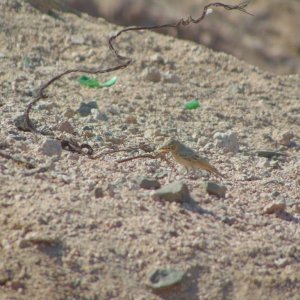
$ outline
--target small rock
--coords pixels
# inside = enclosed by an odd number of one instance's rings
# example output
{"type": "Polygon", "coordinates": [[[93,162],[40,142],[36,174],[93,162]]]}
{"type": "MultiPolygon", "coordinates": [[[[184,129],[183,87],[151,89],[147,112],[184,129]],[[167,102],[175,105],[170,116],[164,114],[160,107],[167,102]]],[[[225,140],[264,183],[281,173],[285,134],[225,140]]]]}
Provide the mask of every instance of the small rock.
{"type": "Polygon", "coordinates": [[[274,169],[280,168],[278,167],[280,166],[278,161],[276,160],[271,160],[270,163],[270,167],[272,167],[274,169]]]}
{"type": "Polygon", "coordinates": [[[44,154],[44,155],[51,156],[60,156],[62,152],[62,147],[60,142],[56,140],[52,139],[48,139],[46,140],[45,140],[40,149],[40,152],[44,154]]]}
{"type": "Polygon", "coordinates": [[[9,271],[3,268],[1,268],[0,271],[0,286],[2,286],[6,284],[7,282],[11,280],[11,275],[9,271]]]}
{"type": "Polygon", "coordinates": [[[215,146],[216,146],[223,149],[226,152],[231,152],[235,153],[239,151],[239,144],[237,136],[238,135],[230,130],[228,132],[222,133],[219,132],[215,133],[213,137],[215,141],[215,146]]]}
{"type": "Polygon", "coordinates": [[[275,198],[279,196],[280,194],[281,193],[277,191],[273,191],[271,195],[274,199],[275,198]]]}
{"type": "Polygon", "coordinates": [[[182,281],[185,274],[184,272],[170,269],[156,269],[156,270],[150,273],[147,285],[154,289],[161,289],[168,288],[177,284],[181,282],[182,281]]]}
{"type": "Polygon", "coordinates": [[[60,240],[58,238],[51,236],[46,233],[32,232],[30,232],[20,241],[19,246],[20,248],[24,248],[28,247],[32,245],[40,245],[49,246],[57,244],[61,243],[60,242],[60,240]]]}
{"type": "Polygon", "coordinates": [[[280,259],[276,259],[274,262],[274,264],[278,267],[285,267],[288,263],[288,259],[286,258],[278,258],[280,259]]]}
{"type": "Polygon", "coordinates": [[[79,109],[78,110],[78,114],[79,112],[80,116],[85,117],[91,114],[92,109],[98,109],[98,106],[96,101],[91,101],[87,103],[82,102],[80,105],[79,109]]]}
{"type": "Polygon", "coordinates": [[[96,198],[102,198],[104,196],[103,189],[100,187],[96,187],[94,191],[95,197],[96,198]]]}
{"type": "Polygon", "coordinates": [[[76,113],[76,111],[70,108],[68,108],[64,113],[64,117],[68,118],[72,118],[76,113]]]}
{"type": "Polygon", "coordinates": [[[137,120],[135,116],[131,115],[129,115],[125,118],[127,119],[125,120],[127,124],[137,124],[137,120]]]}
{"type": "Polygon", "coordinates": [[[143,71],[142,75],[143,79],[147,81],[156,82],[160,82],[161,78],[161,74],[159,70],[155,68],[147,68],[143,71]]]}
{"type": "Polygon", "coordinates": [[[205,189],[208,194],[215,195],[221,198],[224,198],[226,193],[227,189],[224,185],[221,185],[217,183],[210,181],[209,181],[205,183],[205,189]]]}
{"type": "Polygon", "coordinates": [[[163,75],[163,82],[168,83],[180,83],[181,81],[180,77],[175,74],[173,74],[169,72],[168,72],[164,74],[163,75]]]}
{"type": "Polygon", "coordinates": [[[284,133],[283,134],[278,137],[277,136],[278,143],[285,146],[289,147],[293,145],[292,141],[291,141],[294,137],[294,133],[289,131],[284,133]]]}
{"type": "Polygon", "coordinates": [[[109,119],[105,113],[101,113],[98,109],[94,108],[91,109],[91,114],[94,119],[94,120],[107,121],[109,120],[107,119],[109,119]]]}
{"type": "Polygon", "coordinates": [[[286,204],[284,200],[282,200],[280,201],[274,202],[269,204],[264,208],[263,213],[264,214],[276,214],[285,211],[286,207],[286,204]]]}
{"type": "Polygon", "coordinates": [[[234,224],[236,221],[237,220],[233,217],[227,216],[225,216],[221,218],[222,222],[230,226],[234,224]]]}
{"type": "Polygon", "coordinates": [[[257,163],[256,166],[261,169],[262,169],[266,168],[270,166],[270,161],[266,158],[260,158],[257,163]]]}
{"type": "Polygon", "coordinates": [[[162,64],[166,63],[164,62],[164,58],[159,54],[157,53],[155,54],[150,57],[150,61],[156,63],[162,64]]]}
{"type": "Polygon", "coordinates": [[[231,94],[235,95],[238,94],[243,94],[245,92],[245,88],[244,85],[240,84],[232,84],[229,89],[231,94]]]}
{"type": "Polygon", "coordinates": [[[66,121],[62,121],[64,122],[59,123],[57,127],[58,131],[65,132],[70,134],[74,134],[75,131],[73,126],[72,126],[70,122],[66,121]]]}
{"type": "MultiPolygon", "coordinates": [[[[21,115],[19,116],[14,119],[14,123],[17,128],[18,129],[24,131],[30,131],[30,130],[26,125],[25,120],[25,116],[23,115],[21,115]]],[[[37,121],[32,119],[31,118],[31,123],[32,123],[35,128],[37,124],[37,121]]]]}
{"type": "Polygon", "coordinates": [[[189,201],[190,197],[190,195],[187,186],[182,182],[176,181],[174,182],[169,184],[155,191],[152,196],[154,199],[158,199],[157,198],[172,202],[172,201],[181,203],[187,201],[189,201]]]}
{"type": "Polygon", "coordinates": [[[73,35],[75,36],[71,36],[70,40],[72,44],[76,45],[80,45],[85,43],[85,40],[83,36],[79,35],[73,35]]]}
{"type": "Polygon", "coordinates": [[[137,182],[141,188],[146,189],[157,189],[161,187],[160,183],[156,179],[147,177],[140,176],[139,178],[138,176],[137,182]]]}

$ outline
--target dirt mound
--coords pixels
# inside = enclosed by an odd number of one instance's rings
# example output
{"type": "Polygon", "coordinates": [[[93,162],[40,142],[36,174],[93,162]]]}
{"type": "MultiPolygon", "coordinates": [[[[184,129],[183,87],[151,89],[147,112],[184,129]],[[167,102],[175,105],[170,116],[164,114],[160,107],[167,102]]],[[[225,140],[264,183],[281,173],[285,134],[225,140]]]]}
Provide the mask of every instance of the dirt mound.
{"type": "Polygon", "coordinates": [[[123,34],[114,43],[122,54],[132,57],[135,62],[123,71],[96,76],[101,83],[117,75],[117,82],[110,87],[90,89],[79,84],[78,77],[84,74],[71,74],[51,85],[45,92],[46,97],[33,106],[31,121],[41,134],[35,134],[18,129],[25,125],[21,117],[40,85],[64,70],[78,68],[107,68],[119,63],[107,45],[107,38],[121,29],[101,19],[67,13],[42,14],[22,1],[2,0],[0,4],[0,215],[0,299],[136,299],[298,299],[300,287],[300,238],[299,223],[300,145],[299,75],[282,77],[269,74],[223,53],[217,53],[197,44],[150,32],[123,34]],[[156,150],[172,136],[209,160],[226,178],[221,180],[198,170],[184,175],[184,170],[172,158],[160,159],[156,150]],[[66,138],[90,145],[94,150],[95,158],[62,149],[60,140],[66,138]],[[194,98],[201,106],[191,111],[184,108],[194,98]],[[149,156],[120,163],[119,160],[138,155],[149,156]]]}

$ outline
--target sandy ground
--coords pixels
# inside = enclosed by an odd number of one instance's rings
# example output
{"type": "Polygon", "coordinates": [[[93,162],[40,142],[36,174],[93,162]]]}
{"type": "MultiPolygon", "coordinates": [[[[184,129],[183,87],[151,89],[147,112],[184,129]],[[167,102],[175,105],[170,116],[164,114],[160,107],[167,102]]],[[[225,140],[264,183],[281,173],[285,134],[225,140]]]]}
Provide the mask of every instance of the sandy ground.
{"type": "Polygon", "coordinates": [[[125,70],[97,77],[102,82],[116,75],[119,79],[111,88],[89,89],[78,85],[78,74],[65,77],[47,90],[48,97],[34,106],[32,116],[37,122],[37,127],[49,136],[17,130],[14,120],[22,114],[39,86],[61,71],[79,66],[104,68],[118,63],[107,47],[107,39],[120,28],[101,19],[59,13],[44,15],[20,1],[0,0],[0,148],[2,152],[35,164],[34,170],[0,156],[0,255],[0,299],[127,299],[141,300],[170,299],[299,299],[300,281],[300,151],[300,77],[295,75],[282,77],[269,74],[223,53],[216,53],[202,46],[149,32],[122,35],[117,42],[118,50],[134,59],[134,63],[125,70]],[[172,136],[206,157],[227,177],[223,180],[211,176],[210,180],[227,187],[226,196],[220,198],[208,194],[203,186],[209,177],[205,172],[183,175],[184,169],[176,165],[179,174],[173,173],[170,165],[159,159],[141,159],[119,164],[115,161],[143,152],[119,152],[96,159],[55,148],[57,155],[49,157],[46,141],[51,133],[56,137],[70,136],[93,147],[96,154],[112,149],[134,146],[144,141],[156,149],[172,136]],[[154,177],[163,186],[181,179],[186,185],[194,203],[158,200],[153,191],[141,188],[138,176],[154,177]],[[155,290],[148,286],[150,271],[170,268],[185,273],[181,283],[165,289],[155,290]],[[77,111],[81,104],[95,101],[98,107],[83,118],[77,111]],[[191,111],[183,110],[184,103],[196,98],[201,104],[200,108],[191,111]],[[260,150],[279,151],[281,155],[270,159],[258,156],[260,150]],[[227,143],[225,136],[234,136],[238,139],[227,143]]]}
{"type": "MultiPolygon", "coordinates": [[[[280,74],[300,74],[300,36],[297,31],[300,26],[300,8],[299,1],[262,0],[249,1],[248,10],[253,16],[233,12],[228,15],[228,11],[217,10],[200,26],[176,29],[166,29],[166,33],[182,39],[192,40],[215,50],[227,53],[269,72],[280,74]]],[[[125,26],[135,25],[158,24],[175,21],[190,15],[196,18],[201,14],[204,5],[213,2],[209,0],[113,0],[60,0],[79,10],[85,11],[94,16],[100,16],[113,23],[125,26]]],[[[228,4],[237,4],[243,1],[236,0],[224,1],[228,4]]],[[[28,0],[32,2],[46,2],[42,0],[28,0]]]]}

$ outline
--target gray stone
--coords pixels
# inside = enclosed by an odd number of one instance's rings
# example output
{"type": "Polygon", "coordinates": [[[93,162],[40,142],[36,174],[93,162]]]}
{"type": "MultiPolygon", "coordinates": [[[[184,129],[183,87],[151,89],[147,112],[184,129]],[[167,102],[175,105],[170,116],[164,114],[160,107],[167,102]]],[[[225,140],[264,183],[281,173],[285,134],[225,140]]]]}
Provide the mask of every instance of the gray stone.
{"type": "Polygon", "coordinates": [[[64,113],[64,117],[69,118],[71,118],[75,115],[76,111],[70,108],[68,108],[64,113]]]}
{"type": "Polygon", "coordinates": [[[159,54],[157,53],[155,54],[150,57],[150,61],[156,63],[163,64],[165,63],[164,58],[159,54]]]}
{"type": "Polygon", "coordinates": [[[280,194],[281,193],[277,191],[273,191],[271,195],[274,199],[275,198],[279,196],[280,194]]]}
{"type": "Polygon", "coordinates": [[[209,181],[205,183],[205,189],[208,194],[215,195],[222,198],[225,197],[225,196],[227,189],[224,185],[221,185],[217,183],[210,181],[209,181]]]}
{"type": "Polygon", "coordinates": [[[85,43],[85,40],[83,36],[79,35],[75,35],[71,36],[70,40],[72,44],[77,45],[81,45],[85,43]]]}
{"type": "Polygon", "coordinates": [[[189,201],[191,197],[190,196],[187,186],[182,182],[176,181],[174,182],[169,184],[157,190],[153,193],[153,198],[156,199],[160,199],[172,202],[178,202],[183,203],[181,202],[189,201]]]}
{"type": "Polygon", "coordinates": [[[52,236],[47,233],[31,232],[19,241],[19,246],[20,248],[24,248],[28,247],[32,245],[41,245],[49,246],[61,243],[58,237],[52,236]]]}
{"type": "Polygon", "coordinates": [[[150,273],[148,281],[148,286],[149,286],[154,289],[161,289],[168,288],[175,285],[180,283],[183,279],[185,274],[185,272],[169,269],[157,269],[150,273]]]}
{"type": "Polygon", "coordinates": [[[64,122],[59,123],[57,127],[58,131],[65,132],[70,134],[74,134],[75,131],[73,126],[72,126],[70,122],[66,121],[62,121],[64,122]]]}
{"type": "Polygon", "coordinates": [[[143,72],[142,76],[144,80],[154,82],[160,82],[161,78],[161,74],[159,70],[155,68],[146,68],[143,72]]]}
{"type": "Polygon", "coordinates": [[[228,132],[222,133],[218,132],[214,134],[213,138],[215,141],[215,146],[216,146],[223,149],[226,152],[231,152],[235,153],[239,151],[239,144],[237,136],[238,135],[230,130],[228,132]]]}
{"type": "Polygon", "coordinates": [[[163,82],[168,83],[179,83],[181,82],[180,77],[175,74],[173,74],[169,72],[168,72],[164,74],[163,75],[163,82]]]}
{"type": "Polygon", "coordinates": [[[40,149],[40,152],[44,154],[44,155],[51,156],[60,156],[62,152],[62,150],[61,143],[57,140],[52,139],[48,139],[46,140],[45,140],[40,149]]]}
{"type": "Polygon", "coordinates": [[[264,207],[263,212],[263,214],[276,214],[285,211],[286,207],[286,204],[284,200],[282,198],[281,200],[274,202],[271,203],[264,207]]]}
{"type": "Polygon", "coordinates": [[[289,262],[287,258],[279,258],[275,260],[274,263],[277,267],[286,267],[284,266],[288,265],[289,262]]]}
{"type": "Polygon", "coordinates": [[[144,189],[157,189],[161,187],[160,183],[154,178],[152,178],[141,176],[137,178],[137,182],[140,187],[144,189]]]}
{"type": "Polygon", "coordinates": [[[91,114],[93,118],[93,119],[97,121],[97,120],[104,121],[108,121],[108,118],[106,114],[105,113],[101,113],[98,109],[93,108],[92,110],[91,108],[91,114]]]}
{"type": "Polygon", "coordinates": [[[256,165],[258,168],[262,169],[266,168],[270,166],[270,161],[266,158],[262,158],[258,159],[258,161],[256,165]]]}
{"type": "MultiPolygon", "coordinates": [[[[21,115],[19,116],[14,119],[14,123],[17,128],[18,129],[24,131],[30,131],[30,130],[26,125],[25,120],[25,116],[23,115],[21,115]]],[[[32,119],[30,119],[33,126],[34,127],[36,127],[37,123],[37,121],[32,119]]]]}
{"type": "Polygon", "coordinates": [[[87,103],[82,102],[80,105],[79,109],[78,110],[78,114],[79,112],[80,116],[85,117],[91,114],[92,109],[98,109],[98,106],[96,101],[91,101],[87,103]]]}
{"type": "Polygon", "coordinates": [[[96,187],[94,191],[95,197],[96,198],[102,198],[104,196],[103,189],[100,187],[96,187]]]}

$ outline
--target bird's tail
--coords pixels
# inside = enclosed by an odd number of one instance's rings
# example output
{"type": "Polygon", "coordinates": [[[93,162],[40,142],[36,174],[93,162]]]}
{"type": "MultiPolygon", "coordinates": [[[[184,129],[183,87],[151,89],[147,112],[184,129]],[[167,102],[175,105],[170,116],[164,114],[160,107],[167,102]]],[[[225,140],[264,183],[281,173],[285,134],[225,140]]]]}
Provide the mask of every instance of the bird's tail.
{"type": "Polygon", "coordinates": [[[218,171],[215,167],[208,163],[204,165],[203,168],[207,171],[216,175],[222,178],[225,178],[225,176],[218,171]]]}

